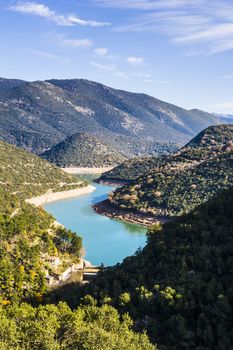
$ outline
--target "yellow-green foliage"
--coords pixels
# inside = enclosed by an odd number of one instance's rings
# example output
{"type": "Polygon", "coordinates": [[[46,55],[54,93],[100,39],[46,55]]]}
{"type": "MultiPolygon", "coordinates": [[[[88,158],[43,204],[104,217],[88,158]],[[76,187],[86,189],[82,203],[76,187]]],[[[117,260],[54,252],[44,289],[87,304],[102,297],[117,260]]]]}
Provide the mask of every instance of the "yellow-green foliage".
{"type": "Polygon", "coordinates": [[[132,322],[129,316],[125,314],[121,319],[116,309],[107,305],[100,307],[92,305],[84,305],[73,311],[64,303],[60,303],[56,306],[53,305],[41,306],[34,308],[27,304],[8,306],[0,309],[0,346],[1,350],[27,350],[31,349],[38,350],[119,350],[156,350],[156,347],[151,344],[145,334],[138,334],[132,330],[132,322]]]}
{"type": "Polygon", "coordinates": [[[81,181],[78,177],[67,174],[55,166],[40,158],[16,147],[1,141],[0,142],[0,185],[8,190],[9,192],[14,193],[19,197],[23,199],[42,194],[49,190],[58,191],[62,191],[79,187],[85,185],[85,182],[81,181]]]}
{"type": "Polygon", "coordinates": [[[43,255],[57,255],[62,259],[65,255],[65,259],[69,265],[78,260],[82,242],[81,238],[74,233],[65,229],[55,227],[53,223],[55,219],[41,208],[36,208],[26,203],[24,199],[34,195],[41,194],[49,190],[63,190],[81,186],[86,183],[76,177],[68,175],[52,165],[45,161],[13,146],[0,142],[0,232],[0,297],[4,298],[5,302],[22,300],[30,298],[37,298],[39,301],[46,290],[45,275],[45,263],[42,259],[43,255]]]}

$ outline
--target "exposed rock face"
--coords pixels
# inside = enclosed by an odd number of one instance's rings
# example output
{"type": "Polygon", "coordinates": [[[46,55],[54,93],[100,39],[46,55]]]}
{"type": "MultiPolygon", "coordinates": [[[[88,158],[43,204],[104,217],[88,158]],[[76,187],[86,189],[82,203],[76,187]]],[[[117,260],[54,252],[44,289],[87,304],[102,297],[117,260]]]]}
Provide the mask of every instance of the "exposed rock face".
{"type": "Polygon", "coordinates": [[[217,124],[221,121],[219,117],[197,110],[187,110],[146,95],[113,89],[98,83],[85,80],[58,80],[27,82],[0,79],[0,138],[16,145],[37,153],[41,153],[73,134],[79,132],[91,133],[99,138],[119,152],[129,157],[137,155],[155,155],[177,150],[177,143],[182,144],[188,141],[198,132],[210,125],[217,124]]]}

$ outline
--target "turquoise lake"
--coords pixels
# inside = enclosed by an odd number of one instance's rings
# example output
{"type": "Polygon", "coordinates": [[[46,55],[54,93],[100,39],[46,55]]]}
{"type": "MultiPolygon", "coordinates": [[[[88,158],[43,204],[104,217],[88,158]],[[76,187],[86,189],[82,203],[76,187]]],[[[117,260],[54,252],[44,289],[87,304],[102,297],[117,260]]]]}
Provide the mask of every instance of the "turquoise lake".
{"type": "Polygon", "coordinates": [[[44,208],[54,216],[58,222],[62,223],[65,227],[74,231],[83,238],[83,244],[86,252],[85,259],[91,261],[92,264],[99,265],[102,263],[106,266],[110,266],[122,261],[126,257],[134,254],[137,249],[144,246],[146,243],[146,229],[140,226],[117,221],[98,214],[92,209],[92,205],[107,198],[108,193],[112,191],[114,187],[95,183],[91,183],[96,189],[93,193],[69,199],[56,201],[45,205],[44,208]]]}

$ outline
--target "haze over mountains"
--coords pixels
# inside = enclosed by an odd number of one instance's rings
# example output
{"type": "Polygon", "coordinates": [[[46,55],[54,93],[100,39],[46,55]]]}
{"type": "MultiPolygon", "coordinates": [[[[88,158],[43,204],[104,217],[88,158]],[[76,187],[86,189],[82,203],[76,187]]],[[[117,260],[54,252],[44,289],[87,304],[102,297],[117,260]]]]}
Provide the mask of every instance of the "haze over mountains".
{"type": "Polygon", "coordinates": [[[144,94],[134,93],[113,89],[98,83],[82,79],[64,80],[56,80],[29,82],[14,80],[0,79],[0,138],[6,141],[34,152],[40,153],[50,148],[67,137],[78,132],[85,132],[94,135],[119,152],[131,157],[137,155],[155,155],[172,151],[177,148],[177,143],[183,144],[187,142],[196,134],[207,126],[221,123],[221,118],[217,116],[198,110],[186,110],[144,94]]]}

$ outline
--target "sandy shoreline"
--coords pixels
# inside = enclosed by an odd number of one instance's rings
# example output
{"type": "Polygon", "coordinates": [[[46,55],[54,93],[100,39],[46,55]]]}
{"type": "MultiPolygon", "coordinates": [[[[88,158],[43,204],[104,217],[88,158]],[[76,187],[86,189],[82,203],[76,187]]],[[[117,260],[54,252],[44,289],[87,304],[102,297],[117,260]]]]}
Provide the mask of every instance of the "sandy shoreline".
{"type": "Polygon", "coordinates": [[[66,168],[62,168],[62,170],[69,174],[101,174],[108,171],[112,170],[115,167],[109,167],[91,168],[73,167],[68,167],[66,168]]]}
{"type": "Polygon", "coordinates": [[[46,193],[46,194],[28,199],[25,199],[27,203],[35,205],[36,207],[55,201],[75,197],[93,192],[95,190],[95,186],[89,185],[88,186],[81,188],[74,189],[66,191],[46,193]]]}

